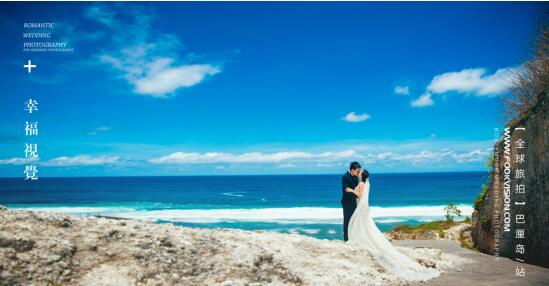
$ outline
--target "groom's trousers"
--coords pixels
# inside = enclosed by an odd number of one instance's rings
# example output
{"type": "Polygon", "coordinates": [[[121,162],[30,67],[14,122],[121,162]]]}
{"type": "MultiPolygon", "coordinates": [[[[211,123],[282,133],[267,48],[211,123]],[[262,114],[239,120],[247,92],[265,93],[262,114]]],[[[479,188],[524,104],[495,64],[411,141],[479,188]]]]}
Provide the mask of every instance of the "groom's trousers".
{"type": "Polygon", "coordinates": [[[343,206],[343,211],[344,221],[343,225],[344,241],[348,241],[348,228],[350,219],[354,212],[356,208],[356,206],[343,206]]]}

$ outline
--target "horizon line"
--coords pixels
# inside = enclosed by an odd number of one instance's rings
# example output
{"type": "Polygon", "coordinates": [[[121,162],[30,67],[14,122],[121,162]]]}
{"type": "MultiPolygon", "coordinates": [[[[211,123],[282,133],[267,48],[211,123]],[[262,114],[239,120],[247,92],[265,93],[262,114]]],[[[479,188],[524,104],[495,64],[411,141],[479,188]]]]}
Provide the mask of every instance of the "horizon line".
{"type": "MultiPolygon", "coordinates": [[[[339,173],[298,173],[294,174],[207,174],[185,175],[117,175],[91,176],[49,176],[39,177],[38,180],[41,178],[119,178],[146,177],[219,177],[242,176],[321,176],[342,175],[339,173]]],[[[487,173],[487,171],[471,170],[469,171],[431,171],[409,172],[390,172],[370,173],[370,175],[375,174],[381,175],[402,174],[447,174],[470,173],[487,173]]],[[[24,179],[24,177],[16,177],[0,176],[0,179],[24,179]]]]}

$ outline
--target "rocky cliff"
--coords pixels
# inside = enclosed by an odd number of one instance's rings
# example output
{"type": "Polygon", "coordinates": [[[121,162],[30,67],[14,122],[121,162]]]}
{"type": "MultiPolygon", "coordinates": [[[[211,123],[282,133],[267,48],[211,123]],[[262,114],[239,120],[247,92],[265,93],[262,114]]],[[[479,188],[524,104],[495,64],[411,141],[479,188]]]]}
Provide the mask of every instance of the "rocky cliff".
{"type": "MultiPolygon", "coordinates": [[[[179,227],[169,224],[159,224],[128,220],[88,217],[72,217],[59,214],[24,211],[10,211],[0,206],[0,285],[118,285],[234,285],[408,285],[409,282],[385,271],[363,247],[340,241],[322,240],[295,234],[229,229],[206,229],[179,227]]],[[[445,271],[469,264],[470,260],[435,249],[420,247],[412,248],[399,247],[400,251],[423,264],[445,271]]]]}
{"type": "Polygon", "coordinates": [[[472,217],[472,236],[475,246],[483,252],[511,258],[523,258],[528,263],[549,267],[549,133],[549,109],[547,105],[547,93],[542,93],[535,105],[510,124],[507,142],[511,142],[510,153],[505,154],[505,135],[503,131],[503,138],[494,144],[494,157],[490,163],[491,169],[489,181],[475,203],[475,210],[472,217]],[[510,202],[510,211],[505,212],[505,197],[504,180],[505,172],[510,170],[511,175],[510,202]],[[525,244],[525,255],[516,254],[516,244],[525,244]],[[516,214],[525,214],[525,225],[516,223],[516,214]],[[505,216],[507,212],[511,221],[510,231],[505,231],[505,216]],[[516,239],[516,229],[525,229],[524,239],[516,239]],[[524,169],[524,179],[516,179],[516,169],[524,169]],[[525,148],[520,150],[515,148],[519,138],[525,142],[525,148]],[[524,194],[516,190],[516,184],[524,183],[524,194]],[[521,163],[517,162],[516,156],[523,152],[525,161],[521,163]],[[510,157],[509,165],[505,166],[505,155],[510,157]],[[524,206],[514,204],[524,202],[524,206]],[[501,239],[497,241],[498,231],[501,239]],[[524,130],[516,128],[524,126],[524,130]]]}

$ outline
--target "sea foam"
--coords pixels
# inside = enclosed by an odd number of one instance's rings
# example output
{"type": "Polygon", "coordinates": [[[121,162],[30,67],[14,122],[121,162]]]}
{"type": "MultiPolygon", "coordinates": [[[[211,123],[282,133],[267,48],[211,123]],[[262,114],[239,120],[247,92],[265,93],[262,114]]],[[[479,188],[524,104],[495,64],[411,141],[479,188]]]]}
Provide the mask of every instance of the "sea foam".
{"type": "MultiPolygon", "coordinates": [[[[231,221],[254,222],[297,223],[303,224],[312,223],[340,224],[342,219],[342,208],[318,207],[263,208],[217,209],[166,209],[146,210],[133,208],[125,206],[91,207],[70,207],[66,206],[54,207],[49,206],[45,207],[23,207],[19,206],[12,209],[23,209],[37,211],[59,212],[76,215],[101,215],[151,221],[160,221],[202,223],[214,223],[231,221]]],[[[429,221],[444,218],[444,205],[432,206],[370,207],[371,212],[376,221],[382,223],[388,223],[408,220],[429,221]]],[[[458,207],[461,211],[463,216],[470,216],[473,210],[471,205],[459,205],[458,207]]]]}

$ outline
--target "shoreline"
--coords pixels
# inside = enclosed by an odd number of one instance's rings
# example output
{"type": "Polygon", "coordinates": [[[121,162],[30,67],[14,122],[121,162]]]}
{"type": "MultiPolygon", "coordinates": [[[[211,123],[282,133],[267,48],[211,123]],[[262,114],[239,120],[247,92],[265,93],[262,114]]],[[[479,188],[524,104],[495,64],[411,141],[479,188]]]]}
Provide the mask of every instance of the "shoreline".
{"type": "MultiPolygon", "coordinates": [[[[47,204],[6,204],[5,206],[13,210],[45,211],[63,213],[70,215],[97,215],[114,216],[118,214],[123,216],[116,216],[131,219],[143,218],[144,220],[159,219],[170,221],[161,215],[173,218],[188,219],[180,221],[174,220],[172,222],[201,222],[200,219],[208,218],[207,222],[211,222],[211,218],[219,220],[240,220],[244,222],[273,222],[291,220],[302,223],[323,223],[340,224],[342,219],[341,214],[341,206],[240,206],[220,208],[197,206],[190,208],[185,205],[158,204],[154,203],[150,206],[145,202],[124,202],[119,204],[103,203],[72,205],[55,203],[47,204]]],[[[382,206],[374,205],[370,207],[374,219],[386,219],[415,220],[429,222],[426,218],[443,218],[445,204],[430,204],[428,205],[396,205],[382,206]]],[[[473,205],[463,203],[456,206],[469,217],[473,211],[473,205]]]]}
{"type": "MultiPolygon", "coordinates": [[[[84,216],[100,216],[105,217],[131,219],[161,223],[170,223],[179,226],[201,228],[224,228],[250,230],[272,230],[281,233],[294,233],[306,235],[320,239],[327,239],[340,240],[343,236],[341,227],[342,219],[341,207],[285,207],[261,208],[179,209],[177,205],[164,205],[140,203],[132,205],[124,203],[114,205],[110,204],[104,205],[99,204],[74,206],[64,205],[45,205],[41,207],[17,205],[7,205],[8,209],[15,210],[43,211],[71,215],[84,216]],[[153,209],[149,209],[152,205],[153,209]]],[[[387,232],[396,227],[405,224],[411,226],[442,219],[444,205],[437,205],[428,207],[413,206],[391,207],[372,207],[372,212],[375,221],[382,232],[387,232]]],[[[459,205],[462,210],[473,209],[470,205],[459,205]]]]}

